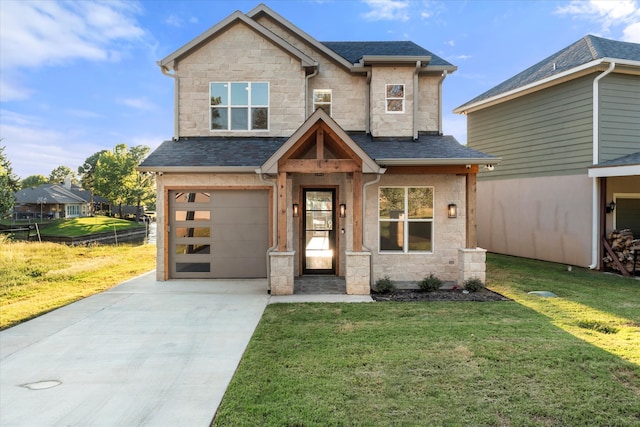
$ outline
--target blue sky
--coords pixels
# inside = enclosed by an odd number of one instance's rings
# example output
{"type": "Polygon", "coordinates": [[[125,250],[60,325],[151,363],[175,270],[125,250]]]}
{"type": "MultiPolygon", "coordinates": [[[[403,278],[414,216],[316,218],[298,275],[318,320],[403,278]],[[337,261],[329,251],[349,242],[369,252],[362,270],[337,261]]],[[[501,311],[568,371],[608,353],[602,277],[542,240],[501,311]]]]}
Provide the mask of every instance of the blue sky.
{"type": "MultiPolygon", "coordinates": [[[[22,178],[35,174],[48,175],[57,166],[64,165],[76,170],[92,153],[124,143],[130,146],[144,144],[154,148],[173,135],[173,80],[161,74],[156,63],[236,10],[246,13],[258,5],[259,1],[55,1],[1,0],[0,6],[0,138],[15,173],[22,178]]],[[[466,143],[466,118],[450,112],[456,107],[588,34],[640,44],[640,13],[638,1],[526,1],[274,0],[264,3],[319,41],[411,40],[459,67],[444,82],[444,133],[454,135],[462,144],[466,143]]]]}

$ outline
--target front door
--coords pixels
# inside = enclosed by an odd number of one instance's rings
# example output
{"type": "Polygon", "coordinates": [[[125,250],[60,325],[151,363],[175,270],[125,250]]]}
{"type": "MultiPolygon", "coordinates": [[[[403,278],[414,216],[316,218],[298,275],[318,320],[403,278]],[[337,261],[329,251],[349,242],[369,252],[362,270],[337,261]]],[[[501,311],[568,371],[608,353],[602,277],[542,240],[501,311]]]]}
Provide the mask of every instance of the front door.
{"type": "Polygon", "coordinates": [[[335,250],[336,244],[335,221],[335,189],[303,189],[304,204],[303,221],[304,239],[303,274],[335,274],[335,250]]]}

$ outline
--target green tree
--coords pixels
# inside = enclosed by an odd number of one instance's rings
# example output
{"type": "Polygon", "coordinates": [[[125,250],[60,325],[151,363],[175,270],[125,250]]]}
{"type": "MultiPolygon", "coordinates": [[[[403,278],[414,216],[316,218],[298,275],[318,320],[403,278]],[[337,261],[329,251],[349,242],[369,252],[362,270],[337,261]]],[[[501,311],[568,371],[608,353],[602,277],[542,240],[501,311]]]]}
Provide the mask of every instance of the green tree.
{"type": "Polygon", "coordinates": [[[124,144],[117,144],[113,151],[106,151],[99,155],[96,165],[94,179],[95,192],[106,198],[118,207],[120,217],[122,217],[122,205],[136,205],[139,216],[141,204],[148,199],[149,188],[153,188],[153,180],[150,176],[137,171],[136,168],[150,151],[150,147],[139,145],[130,149],[124,144]]]}
{"type": "Polygon", "coordinates": [[[95,173],[98,160],[100,156],[104,153],[108,152],[108,150],[101,150],[88,157],[83,164],[83,165],[78,168],[78,172],[80,175],[80,184],[83,189],[90,191],[90,198],[91,214],[94,215],[94,203],[95,183],[95,173]]]}
{"type": "Polygon", "coordinates": [[[3,214],[12,209],[15,201],[15,193],[19,190],[20,180],[13,172],[11,163],[8,158],[4,153],[5,146],[1,146],[0,149],[0,214],[3,214]]]}
{"type": "Polygon", "coordinates": [[[35,175],[31,175],[21,181],[21,188],[34,188],[40,186],[40,185],[48,183],[49,181],[47,177],[41,174],[37,174],[35,175]]]}
{"type": "Polygon", "coordinates": [[[77,174],[70,168],[66,166],[58,166],[52,170],[49,176],[49,183],[53,184],[57,184],[64,183],[67,177],[71,178],[71,183],[78,184],[77,174]]]}

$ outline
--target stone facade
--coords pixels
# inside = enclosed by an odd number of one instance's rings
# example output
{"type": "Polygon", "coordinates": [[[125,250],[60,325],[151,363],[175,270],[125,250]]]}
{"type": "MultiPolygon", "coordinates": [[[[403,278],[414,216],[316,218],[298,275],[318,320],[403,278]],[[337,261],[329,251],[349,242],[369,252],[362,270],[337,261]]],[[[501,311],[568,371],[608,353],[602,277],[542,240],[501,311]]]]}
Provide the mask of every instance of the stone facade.
{"type": "Polygon", "coordinates": [[[405,282],[418,282],[431,273],[445,281],[456,282],[458,278],[458,249],[465,246],[466,238],[465,193],[465,177],[454,175],[383,175],[379,183],[369,186],[364,196],[366,201],[364,239],[366,248],[370,248],[372,253],[372,283],[388,274],[394,281],[405,282]],[[434,186],[433,250],[427,253],[388,253],[378,251],[379,244],[378,199],[379,188],[387,186],[434,186]],[[457,218],[447,218],[447,207],[449,203],[456,203],[458,210],[457,218]]]}
{"type": "Polygon", "coordinates": [[[484,283],[486,283],[486,250],[481,248],[469,249],[460,248],[458,251],[458,264],[459,268],[458,277],[458,284],[462,286],[466,280],[473,278],[478,278],[484,283]]]}
{"type": "Polygon", "coordinates": [[[366,295],[370,294],[371,288],[370,266],[371,260],[371,252],[346,252],[346,273],[345,277],[346,281],[346,290],[347,294],[360,295],[366,295]]]}
{"type": "Polygon", "coordinates": [[[294,275],[293,271],[294,263],[294,252],[270,252],[270,271],[269,275],[270,291],[271,295],[292,295],[294,292],[294,275]]]}

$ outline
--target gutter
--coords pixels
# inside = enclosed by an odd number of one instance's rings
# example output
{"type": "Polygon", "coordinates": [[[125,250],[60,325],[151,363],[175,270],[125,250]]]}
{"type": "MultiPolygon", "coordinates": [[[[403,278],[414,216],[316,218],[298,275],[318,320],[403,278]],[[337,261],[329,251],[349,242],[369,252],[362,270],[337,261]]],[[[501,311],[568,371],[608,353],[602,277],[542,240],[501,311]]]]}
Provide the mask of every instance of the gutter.
{"type": "Polygon", "coordinates": [[[253,166],[140,166],[136,169],[143,172],[172,173],[255,173],[257,167],[253,166]]]}
{"type": "Polygon", "coordinates": [[[381,158],[375,159],[377,163],[387,166],[418,166],[441,165],[494,165],[500,162],[501,158],[491,157],[486,159],[474,158],[443,158],[437,159],[431,158],[427,159],[413,158],[397,158],[387,159],[381,158]]]}
{"type": "Polygon", "coordinates": [[[438,101],[439,106],[438,115],[438,130],[441,135],[443,134],[443,114],[442,105],[443,93],[442,89],[443,83],[448,74],[448,70],[443,70],[441,78],[438,83],[438,95],[439,103],[438,101]]]}
{"type": "MultiPolygon", "coordinates": [[[[599,191],[600,183],[598,177],[592,177],[592,263],[588,267],[595,270],[599,264],[599,244],[600,240],[599,225],[599,217],[600,211],[599,206],[600,202],[599,198],[600,196],[599,191]]],[[[593,82],[593,107],[592,126],[593,140],[592,144],[593,148],[592,161],[593,165],[597,165],[599,161],[599,81],[612,72],[616,66],[616,62],[612,61],[607,70],[598,75],[593,82]]]]}
{"type": "Polygon", "coordinates": [[[372,72],[370,68],[366,75],[366,86],[367,90],[365,98],[365,133],[369,136],[371,133],[371,110],[370,112],[371,106],[371,88],[372,72]]]}
{"type": "Polygon", "coordinates": [[[418,138],[418,117],[419,107],[418,103],[419,95],[419,77],[418,75],[421,67],[422,61],[416,61],[415,69],[413,75],[413,135],[413,139],[415,142],[418,138]]]}
{"type": "Polygon", "coordinates": [[[318,67],[315,67],[314,71],[310,74],[305,76],[305,121],[309,116],[309,82],[310,78],[315,77],[318,73],[318,67]]]}
{"type": "Polygon", "coordinates": [[[178,140],[180,132],[179,125],[179,86],[177,76],[173,73],[169,73],[167,68],[158,61],[157,63],[160,67],[161,72],[166,76],[171,77],[174,81],[174,133],[173,140],[178,140]]]}
{"type": "MultiPolygon", "coordinates": [[[[271,291],[270,274],[270,253],[274,251],[278,247],[277,234],[278,230],[277,209],[277,197],[274,201],[272,209],[273,223],[273,233],[272,237],[274,244],[267,249],[266,256],[267,278],[268,290],[269,295],[271,291]]],[[[277,191],[277,184],[275,180],[268,180],[263,173],[259,173],[259,177],[263,182],[273,188],[273,195],[276,195],[277,191]]],[[[259,172],[259,170],[255,170],[255,172],[259,172]]]]}

